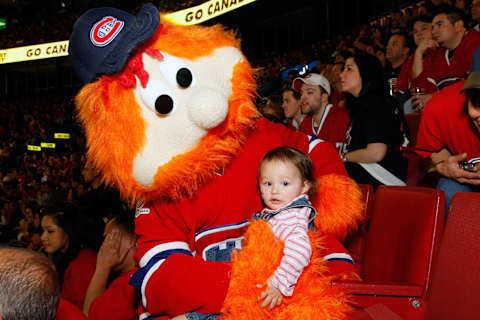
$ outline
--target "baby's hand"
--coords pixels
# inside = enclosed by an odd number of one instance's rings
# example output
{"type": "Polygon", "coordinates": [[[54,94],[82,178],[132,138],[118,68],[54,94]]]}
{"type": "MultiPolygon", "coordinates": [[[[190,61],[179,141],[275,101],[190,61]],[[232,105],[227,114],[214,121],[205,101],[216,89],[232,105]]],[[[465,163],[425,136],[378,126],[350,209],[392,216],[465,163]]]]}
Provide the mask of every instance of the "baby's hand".
{"type": "MultiPolygon", "coordinates": [[[[258,301],[265,299],[261,306],[264,307],[270,304],[269,308],[272,309],[276,306],[280,305],[282,301],[283,297],[282,293],[276,288],[270,284],[270,281],[267,281],[267,286],[266,290],[262,292],[260,296],[258,297],[258,301]]],[[[257,288],[261,288],[265,286],[257,283],[257,288]]]]}

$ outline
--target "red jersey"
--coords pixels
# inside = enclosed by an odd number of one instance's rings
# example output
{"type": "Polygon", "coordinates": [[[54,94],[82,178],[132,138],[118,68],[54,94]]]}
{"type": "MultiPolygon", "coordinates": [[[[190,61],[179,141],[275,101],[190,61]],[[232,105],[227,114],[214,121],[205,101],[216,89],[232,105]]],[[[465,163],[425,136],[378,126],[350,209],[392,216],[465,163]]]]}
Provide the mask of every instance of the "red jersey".
{"type": "Polygon", "coordinates": [[[87,317],[83,314],[82,310],[75,306],[70,302],[64,299],[60,298],[59,303],[55,317],[55,320],[87,320],[87,317]]]}
{"type": "MultiPolygon", "coordinates": [[[[253,213],[262,210],[262,205],[257,186],[258,164],[265,153],[279,146],[291,146],[310,154],[318,176],[330,173],[346,175],[345,167],[331,144],[317,141],[311,145],[304,134],[290,130],[281,125],[271,123],[263,118],[257,121],[257,127],[248,138],[240,152],[227,167],[219,170],[216,177],[200,188],[193,199],[184,199],[178,202],[148,202],[138,207],[135,219],[138,249],[136,257],[141,269],[133,276],[130,282],[140,290],[142,304],[150,315],[164,315],[175,316],[193,310],[202,313],[219,313],[228,289],[230,268],[228,263],[207,261],[207,260],[228,261],[222,254],[222,250],[229,248],[240,248],[242,239],[253,213]]],[[[344,264],[352,265],[344,260],[344,264]]]]}
{"type": "Polygon", "coordinates": [[[122,274],[112,282],[108,288],[104,292],[104,293],[93,300],[90,306],[88,314],[88,319],[101,320],[109,319],[124,320],[134,320],[138,319],[137,313],[138,303],[138,294],[135,288],[128,283],[130,276],[138,269],[136,268],[133,270],[122,274]]]}
{"type": "Polygon", "coordinates": [[[96,265],[97,254],[95,251],[88,249],[82,249],[77,256],[69,265],[66,270],[62,287],[61,298],[69,301],[81,310],[82,310],[86,293],[91,279],[95,271],[96,265]]]}
{"type": "Polygon", "coordinates": [[[301,124],[305,118],[305,116],[303,116],[299,124],[295,119],[291,119],[288,123],[287,127],[290,129],[297,131],[298,131],[301,125],[301,124]]]}
{"type": "Polygon", "coordinates": [[[417,138],[416,151],[421,157],[428,157],[432,153],[437,152],[446,147],[454,156],[465,152],[469,155],[466,161],[477,162],[480,155],[480,134],[472,122],[465,109],[466,98],[465,95],[460,93],[465,81],[462,81],[446,88],[435,94],[428,102],[422,113],[422,116],[417,138]]]}
{"type": "Polygon", "coordinates": [[[441,89],[451,84],[459,81],[465,79],[471,68],[472,58],[473,54],[480,45],[480,33],[475,30],[470,30],[465,35],[458,47],[454,51],[453,56],[449,57],[451,52],[447,49],[439,47],[425,57],[423,61],[423,70],[421,74],[411,82],[413,86],[424,88],[427,93],[431,93],[441,89]]]}
{"type": "Polygon", "coordinates": [[[319,139],[333,143],[337,149],[346,141],[346,131],[350,122],[350,117],[347,111],[342,108],[328,104],[320,122],[317,127],[311,116],[307,116],[301,123],[299,131],[311,136],[315,135],[319,139]]]}
{"type": "MultiPolygon", "coordinates": [[[[401,92],[399,93],[404,93],[408,91],[412,86],[412,69],[414,57],[413,53],[402,65],[402,66],[397,82],[397,89],[401,92]]],[[[426,92],[433,92],[437,91],[437,87],[433,84],[429,82],[428,81],[425,88],[424,86],[426,92]]]]}

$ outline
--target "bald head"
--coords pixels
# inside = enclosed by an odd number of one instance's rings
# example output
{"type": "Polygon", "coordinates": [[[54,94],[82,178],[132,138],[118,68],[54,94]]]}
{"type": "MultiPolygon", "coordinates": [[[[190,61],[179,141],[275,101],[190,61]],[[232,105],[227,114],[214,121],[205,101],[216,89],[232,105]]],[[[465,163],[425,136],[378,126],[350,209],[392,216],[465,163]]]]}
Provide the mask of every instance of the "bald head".
{"type": "Polygon", "coordinates": [[[60,290],[56,271],[50,260],[45,256],[39,253],[26,249],[7,247],[0,247],[0,319],[5,320],[54,320],[58,304],[60,290]]]}

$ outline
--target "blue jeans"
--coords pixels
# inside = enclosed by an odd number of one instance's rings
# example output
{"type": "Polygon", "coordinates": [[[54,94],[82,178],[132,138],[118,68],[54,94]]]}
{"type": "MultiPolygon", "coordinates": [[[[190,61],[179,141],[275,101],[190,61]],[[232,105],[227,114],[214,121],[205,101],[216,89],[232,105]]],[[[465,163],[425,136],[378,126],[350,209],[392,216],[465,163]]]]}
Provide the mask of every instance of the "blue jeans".
{"type": "Polygon", "coordinates": [[[448,211],[453,195],[457,192],[479,192],[480,188],[476,186],[468,184],[463,184],[456,181],[457,180],[441,177],[437,184],[437,189],[444,191],[446,196],[445,217],[445,222],[448,215],[448,211]]]}
{"type": "MultiPolygon", "coordinates": [[[[213,261],[220,262],[231,261],[231,253],[234,248],[236,248],[236,240],[231,241],[225,241],[223,246],[221,247],[217,245],[212,247],[205,252],[205,256],[207,261],[213,261]]],[[[215,320],[219,318],[221,314],[212,314],[214,313],[204,314],[196,312],[189,312],[184,314],[188,320],[215,320]]]]}
{"type": "Polygon", "coordinates": [[[220,314],[203,314],[195,312],[190,312],[185,314],[188,320],[215,320],[219,318],[220,316],[220,314]]]}

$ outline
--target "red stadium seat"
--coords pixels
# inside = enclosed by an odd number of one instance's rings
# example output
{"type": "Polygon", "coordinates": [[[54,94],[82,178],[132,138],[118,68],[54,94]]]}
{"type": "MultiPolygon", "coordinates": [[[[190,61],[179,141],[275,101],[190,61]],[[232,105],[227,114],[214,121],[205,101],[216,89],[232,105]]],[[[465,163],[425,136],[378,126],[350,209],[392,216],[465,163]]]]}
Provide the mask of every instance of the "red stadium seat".
{"type": "Polygon", "coordinates": [[[366,240],[367,232],[367,227],[372,214],[374,193],[372,185],[364,184],[360,184],[360,189],[361,188],[365,205],[363,212],[365,218],[363,222],[354,233],[348,236],[344,243],[345,248],[347,249],[355,262],[357,270],[360,271],[362,263],[366,240]]]}
{"type": "Polygon", "coordinates": [[[335,283],[353,293],[353,299],[356,304],[365,310],[377,314],[376,319],[423,319],[427,294],[430,288],[432,263],[438,249],[443,226],[445,207],[445,196],[443,191],[421,187],[408,187],[380,186],[375,195],[372,215],[367,236],[366,244],[361,273],[363,281],[339,281],[335,283]]]}
{"type": "Polygon", "coordinates": [[[439,320],[450,319],[461,320],[480,319],[480,310],[479,306],[480,296],[480,261],[479,257],[480,247],[480,193],[456,193],[452,199],[446,226],[437,260],[435,264],[430,294],[428,301],[426,316],[426,320],[439,320]]]}

